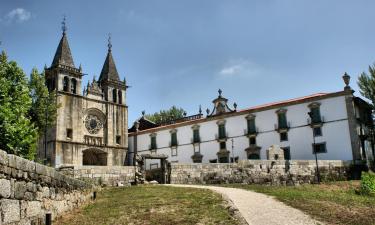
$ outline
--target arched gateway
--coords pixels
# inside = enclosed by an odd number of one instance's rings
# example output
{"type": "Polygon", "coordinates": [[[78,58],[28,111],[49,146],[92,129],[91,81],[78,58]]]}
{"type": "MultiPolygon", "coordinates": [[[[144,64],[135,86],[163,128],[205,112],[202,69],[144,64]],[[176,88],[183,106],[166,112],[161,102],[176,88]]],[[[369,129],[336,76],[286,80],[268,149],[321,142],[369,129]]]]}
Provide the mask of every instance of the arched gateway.
{"type": "Polygon", "coordinates": [[[83,151],[83,165],[87,165],[102,166],[106,166],[107,164],[107,158],[108,154],[105,152],[99,149],[88,149],[83,151]]]}

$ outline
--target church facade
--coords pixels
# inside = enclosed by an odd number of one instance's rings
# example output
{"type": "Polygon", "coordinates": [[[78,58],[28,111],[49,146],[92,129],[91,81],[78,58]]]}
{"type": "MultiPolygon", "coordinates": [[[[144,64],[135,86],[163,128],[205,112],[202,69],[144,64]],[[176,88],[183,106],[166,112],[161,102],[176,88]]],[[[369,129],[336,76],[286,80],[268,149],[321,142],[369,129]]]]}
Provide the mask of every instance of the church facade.
{"type": "MultiPolygon", "coordinates": [[[[213,100],[213,110],[206,110],[207,116],[203,115],[201,109],[197,115],[189,116],[162,124],[156,124],[148,120],[143,116],[135,122],[129,133],[129,154],[147,155],[151,154],[168,156],[168,161],[174,163],[226,163],[240,160],[255,159],[271,159],[267,153],[271,146],[277,146],[282,150],[279,159],[296,160],[315,160],[315,151],[319,160],[351,160],[358,163],[363,163],[374,158],[374,143],[373,124],[370,106],[362,99],[353,95],[354,91],[349,86],[349,76],[345,73],[344,80],[346,85],[343,91],[331,93],[319,93],[303,97],[238,110],[235,102],[232,107],[219,89],[219,96],[213,100]]],[[[160,167],[160,163],[156,160],[147,160],[145,169],[152,169],[160,167]]]]}
{"type": "Polygon", "coordinates": [[[57,94],[56,101],[59,106],[57,110],[57,119],[55,125],[48,130],[46,142],[40,140],[38,152],[38,158],[46,160],[51,165],[55,167],[70,166],[94,165],[107,166],[123,166],[128,148],[128,108],[126,104],[126,91],[127,87],[125,79],[121,82],[112,54],[112,46],[109,39],[107,55],[98,80],[93,80],[86,85],[82,91],[82,76],[84,75],[81,66],[76,67],[69,46],[65,27],[63,27],[63,34],[50,67],[45,69],[46,84],[50,92],[54,92],[57,94]]]}

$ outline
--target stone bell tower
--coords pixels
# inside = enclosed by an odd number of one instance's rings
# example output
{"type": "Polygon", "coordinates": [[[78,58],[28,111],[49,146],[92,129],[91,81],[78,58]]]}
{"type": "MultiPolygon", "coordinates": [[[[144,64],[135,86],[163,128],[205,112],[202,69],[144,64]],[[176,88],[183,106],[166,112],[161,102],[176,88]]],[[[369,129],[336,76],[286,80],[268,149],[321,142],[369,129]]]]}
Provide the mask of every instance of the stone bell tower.
{"type": "Polygon", "coordinates": [[[63,21],[63,33],[52,63],[49,68],[45,68],[46,80],[46,84],[49,90],[57,93],[57,97],[56,101],[59,106],[57,110],[57,117],[55,125],[49,129],[47,137],[47,151],[46,155],[43,142],[39,145],[38,158],[45,159],[54,167],[69,166],[123,166],[125,162],[125,158],[128,148],[128,122],[128,108],[126,104],[126,85],[125,80],[122,82],[116,68],[112,54],[112,45],[109,38],[107,55],[98,82],[94,77],[93,81],[88,83],[87,88],[81,91],[81,84],[83,75],[81,66],[76,69],[68,42],[66,31],[65,20],[63,21]]]}

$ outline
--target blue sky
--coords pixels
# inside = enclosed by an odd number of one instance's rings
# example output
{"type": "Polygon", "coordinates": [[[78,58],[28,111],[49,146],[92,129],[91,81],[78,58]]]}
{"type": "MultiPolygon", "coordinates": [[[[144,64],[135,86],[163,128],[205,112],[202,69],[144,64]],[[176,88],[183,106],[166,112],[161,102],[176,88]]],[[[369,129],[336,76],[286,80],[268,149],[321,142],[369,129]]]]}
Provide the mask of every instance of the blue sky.
{"type": "Polygon", "coordinates": [[[351,86],[357,91],[356,80],[359,74],[367,69],[369,65],[375,62],[375,31],[374,27],[375,15],[375,1],[317,0],[313,1],[293,0],[261,0],[257,1],[225,0],[200,0],[178,1],[174,0],[104,1],[76,1],[72,0],[56,1],[10,1],[0,0],[0,32],[1,48],[6,50],[10,58],[17,61],[28,75],[34,66],[41,70],[45,64],[50,65],[61,35],[61,23],[63,15],[67,17],[68,37],[74,60],[77,66],[81,63],[85,74],[84,84],[95,75],[99,76],[107,51],[107,34],[112,33],[113,55],[122,80],[125,76],[131,88],[127,91],[127,102],[129,106],[129,121],[130,125],[145,110],[150,113],[175,105],[183,108],[190,114],[197,114],[199,105],[204,109],[213,107],[211,101],[217,96],[217,90],[221,88],[225,97],[229,98],[231,104],[235,101],[240,109],[264,103],[307,95],[319,92],[332,92],[342,90],[344,86],[341,77],[347,71],[352,77],[351,86]]]}

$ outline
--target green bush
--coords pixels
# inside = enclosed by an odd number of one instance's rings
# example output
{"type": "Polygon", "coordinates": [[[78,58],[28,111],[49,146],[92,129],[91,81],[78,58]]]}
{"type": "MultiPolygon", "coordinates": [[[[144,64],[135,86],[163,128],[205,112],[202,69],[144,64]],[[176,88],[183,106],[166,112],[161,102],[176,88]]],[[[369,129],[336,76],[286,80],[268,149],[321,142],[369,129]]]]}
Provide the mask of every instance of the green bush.
{"type": "Polygon", "coordinates": [[[375,173],[371,172],[362,172],[361,181],[361,187],[360,185],[361,192],[362,194],[371,195],[375,196],[375,173]]]}

